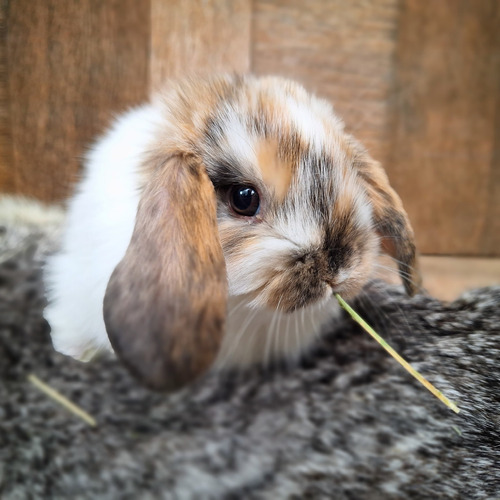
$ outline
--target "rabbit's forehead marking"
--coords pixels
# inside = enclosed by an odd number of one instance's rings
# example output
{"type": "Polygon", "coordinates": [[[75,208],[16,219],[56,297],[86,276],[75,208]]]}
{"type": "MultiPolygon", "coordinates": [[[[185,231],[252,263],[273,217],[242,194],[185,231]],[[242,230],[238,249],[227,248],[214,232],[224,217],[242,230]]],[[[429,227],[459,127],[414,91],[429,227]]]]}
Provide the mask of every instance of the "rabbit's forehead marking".
{"type": "Polygon", "coordinates": [[[291,97],[287,97],[283,102],[284,116],[288,118],[292,127],[297,131],[301,140],[311,148],[317,151],[321,150],[326,144],[328,134],[326,124],[323,118],[309,103],[303,102],[291,97]]]}
{"type": "Polygon", "coordinates": [[[255,140],[253,136],[248,130],[245,123],[234,109],[230,108],[221,110],[217,121],[221,124],[220,137],[216,138],[221,142],[216,146],[219,146],[225,154],[235,159],[235,162],[242,166],[251,165],[255,165],[256,161],[255,140]]]}
{"type": "Polygon", "coordinates": [[[278,154],[278,144],[276,140],[262,140],[257,142],[256,153],[257,165],[260,171],[264,184],[272,190],[274,198],[279,202],[283,201],[289,189],[293,172],[293,166],[291,161],[278,154]]]}

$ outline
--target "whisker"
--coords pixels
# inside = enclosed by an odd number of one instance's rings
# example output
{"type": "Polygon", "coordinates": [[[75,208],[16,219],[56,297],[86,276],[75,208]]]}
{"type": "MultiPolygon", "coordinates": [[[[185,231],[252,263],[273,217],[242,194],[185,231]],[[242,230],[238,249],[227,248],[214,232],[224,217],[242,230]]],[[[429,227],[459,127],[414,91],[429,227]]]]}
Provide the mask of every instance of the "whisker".
{"type": "Polygon", "coordinates": [[[306,309],[302,308],[301,315],[301,320],[302,334],[305,334],[306,327],[305,326],[305,310],[306,309]]]}
{"type": "Polygon", "coordinates": [[[405,271],[401,271],[398,269],[393,268],[389,266],[385,266],[385,265],[379,263],[375,263],[374,266],[377,268],[383,269],[392,273],[398,276],[402,275],[409,278],[411,277],[411,274],[405,271]]]}
{"type": "Polygon", "coordinates": [[[247,303],[246,301],[242,299],[236,306],[229,311],[228,316],[229,317],[233,316],[236,312],[240,310],[242,307],[247,305],[247,303]]]}
{"type": "MultiPolygon", "coordinates": [[[[299,350],[300,344],[299,322],[299,317],[297,316],[294,317],[295,321],[295,329],[294,329],[296,344],[296,352],[300,351],[299,350]]],[[[300,314],[302,317],[303,318],[304,313],[304,309],[302,309],[300,314]]]]}
{"type": "Polygon", "coordinates": [[[269,360],[271,345],[272,334],[274,326],[277,316],[279,313],[279,308],[282,298],[282,294],[279,299],[277,307],[273,314],[270,325],[269,326],[267,332],[265,350],[264,360],[266,365],[269,365],[269,360]]]}
{"type": "MultiPolygon", "coordinates": [[[[313,318],[316,318],[316,314],[312,313],[310,316],[311,321],[314,333],[314,336],[316,340],[319,338],[320,338],[320,332],[318,328],[318,321],[313,318]]],[[[315,304],[314,305],[312,308],[312,309],[316,308],[319,309],[319,305],[315,304]]]]}
{"type": "Polygon", "coordinates": [[[228,366],[228,361],[232,356],[236,350],[247,329],[250,325],[257,314],[259,309],[254,309],[249,311],[247,315],[244,323],[238,333],[235,339],[231,340],[231,345],[221,361],[222,366],[228,366]]]}
{"type": "Polygon", "coordinates": [[[400,265],[402,265],[408,267],[413,270],[415,270],[416,269],[412,266],[410,266],[405,262],[399,260],[395,257],[391,255],[388,255],[388,257],[396,263],[400,265]]]}
{"type": "Polygon", "coordinates": [[[288,358],[289,350],[289,330],[290,318],[290,314],[287,314],[286,319],[286,326],[284,334],[285,334],[284,345],[285,347],[284,352],[285,350],[285,354],[288,358]]]}
{"type": "MultiPolygon", "coordinates": [[[[278,316],[278,320],[276,324],[276,326],[273,333],[273,340],[272,345],[274,346],[274,350],[273,352],[275,358],[275,354],[278,350],[280,337],[280,327],[281,321],[283,317],[283,313],[280,312],[278,316]]],[[[285,340],[286,342],[286,337],[285,340]]]]}
{"type": "Polygon", "coordinates": [[[375,263],[374,262],[374,267],[388,271],[398,276],[403,277],[413,285],[419,290],[423,290],[422,285],[421,285],[413,280],[411,274],[405,271],[400,270],[392,268],[388,266],[384,266],[383,264],[375,263]]]}

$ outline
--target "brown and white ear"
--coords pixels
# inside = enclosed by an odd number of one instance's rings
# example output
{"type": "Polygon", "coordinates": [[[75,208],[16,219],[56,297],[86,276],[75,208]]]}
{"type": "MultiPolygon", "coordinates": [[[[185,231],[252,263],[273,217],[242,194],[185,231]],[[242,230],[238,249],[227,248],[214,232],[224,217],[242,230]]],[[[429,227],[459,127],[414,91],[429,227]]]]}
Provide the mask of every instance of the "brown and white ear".
{"type": "Polygon", "coordinates": [[[214,189],[203,166],[190,157],[175,156],[155,171],[144,189],[138,209],[134,231],[125,256],[115,269],[109,281],[104,300],[104,318],[108,335],[114,350],[139,380],[151,388],[162,390],[175,390],[194,380],[209,368],[217,355],[223,337],[227,299],[227,281],[224,258],[218,234],[216,218],[216,199],[214,189]]]}
{"type": "Polygon", "coordinates": [[[387,175],[381,165],[366,154],[363,154],[362,158],[356,162],[358,172],[364,182],[366,190],[371,201],[375,226],[381,238],[382,249],[397,261],[399,272],[404,284],[406,292],[411,296],[421,289],[421,278],[419,270],[413,230],[400,198],[390,185],[387,175]]]}

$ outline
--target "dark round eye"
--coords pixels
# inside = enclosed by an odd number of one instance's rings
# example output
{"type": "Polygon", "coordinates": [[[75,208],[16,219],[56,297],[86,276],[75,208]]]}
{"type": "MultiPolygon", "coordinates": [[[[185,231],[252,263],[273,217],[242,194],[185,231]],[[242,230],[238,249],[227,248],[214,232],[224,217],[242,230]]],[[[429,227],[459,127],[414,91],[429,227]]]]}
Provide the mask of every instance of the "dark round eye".
{"type": "Polygon", "coordinates": [[[232,187],[229,193],[229,202],[233,210],[240,215],[250,217],[255,215],[258,213],[260,205],[260,200],[258,192],[251,186],[240,186],[242,185],[232,187]]]}

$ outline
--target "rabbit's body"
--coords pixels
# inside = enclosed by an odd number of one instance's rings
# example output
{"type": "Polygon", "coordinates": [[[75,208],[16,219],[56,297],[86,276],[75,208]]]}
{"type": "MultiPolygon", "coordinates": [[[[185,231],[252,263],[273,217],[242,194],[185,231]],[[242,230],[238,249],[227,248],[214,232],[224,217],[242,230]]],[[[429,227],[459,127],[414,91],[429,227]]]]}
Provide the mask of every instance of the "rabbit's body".
{"type": "Polygon", "coordinates": [[[390,187],[382,169],[345,130],[329,104],[310,95],[297,84],[277,78],[221,77],[210,80],[193,80],[170,86],[150,104],[122,116],[88,155],[85,176],[70,204],[61,252],[50,259],[46,269],[50,303],[46,311],[56,349],[80,359],[89,359],[100,350],[115,350],[136,375],[155,388],[176,388],[190,381],[212,366],[243,366],[279,358],[295,359],[310,346],[324,324],[339,312],[333,291],[353,299],[372,276],[381,237],[398,260],[407,291],[413,292],[418,284],[412,231],[399,199],[390,187]]]}

